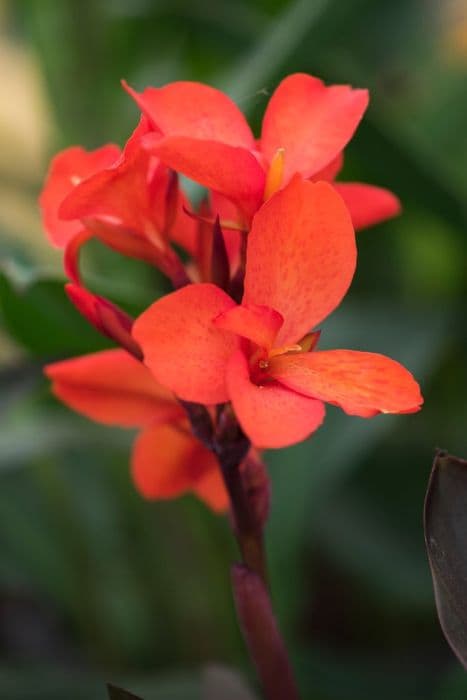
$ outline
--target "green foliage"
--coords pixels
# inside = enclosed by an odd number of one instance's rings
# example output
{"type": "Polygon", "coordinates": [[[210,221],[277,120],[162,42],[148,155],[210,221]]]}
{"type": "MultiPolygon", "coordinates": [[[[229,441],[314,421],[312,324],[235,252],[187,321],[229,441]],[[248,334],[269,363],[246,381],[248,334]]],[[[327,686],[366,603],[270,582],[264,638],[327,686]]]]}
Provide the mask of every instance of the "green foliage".
{"type": "Polygon", "coordinates": [[[14,285],[6,274],[0,272],[0,309],[3,322],[11,337],[33,354],[40,356],[67,354],[78,354],[103,348],[109,345],[101,337],[79,314],[68,299],[64,290],[64,280],[38,280],[19,288],[14,285]]]}

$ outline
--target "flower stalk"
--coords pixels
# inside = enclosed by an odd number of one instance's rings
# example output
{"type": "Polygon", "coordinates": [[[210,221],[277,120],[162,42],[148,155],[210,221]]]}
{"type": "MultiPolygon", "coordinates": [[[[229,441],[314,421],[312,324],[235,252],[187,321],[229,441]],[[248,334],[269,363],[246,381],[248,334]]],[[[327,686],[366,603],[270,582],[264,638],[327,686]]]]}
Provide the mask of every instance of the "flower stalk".
{"type": "Polygon", "coordinates": [[[242,563],[233,565],[231,575],[233,592],[238,619],[249,652],[268,700],[298,700],[299,697],[287,651],[274,615],[268,584],[266,555],[264,543],[264,526],[268,517],[270,484],[263,464],[252,448],[250,442],[243,433],[230,407],[226,405],[219,410],[215,427],[207,409],[200,405],[183,402],[194,433],[210,449],[217,455],[224,482],[229,496],[233,531],[239,547],[242,563]]]}
{"type": "Polygon", "coordinates": [[[267,589],[260,577],[245,566],[235,564],[232,568],[231,577],[238,619],[248,648],[256,668],[268,700],[299,700],[299,695],[285,646],[278,628],[267,589]]]}

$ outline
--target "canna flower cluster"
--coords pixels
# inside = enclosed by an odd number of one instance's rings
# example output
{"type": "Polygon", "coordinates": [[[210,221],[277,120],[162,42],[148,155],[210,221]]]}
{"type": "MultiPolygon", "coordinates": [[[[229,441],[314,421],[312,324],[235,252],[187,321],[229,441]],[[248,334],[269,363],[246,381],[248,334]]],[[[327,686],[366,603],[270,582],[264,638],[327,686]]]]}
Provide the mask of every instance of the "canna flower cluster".
{"type": "Polygon", "coordinates": [[[368,418],[381,413],[408,413],[418,411],[422,403],[419,387],[409,371],[386,356],[354,350],[318,350],[319,325],[339,305],[351,284],[357,261],[355,231],[399,214],[401,204],[391,192],[373,185],[335,181],[343,165],[343,154],[368,105],[368,92],[342,85],[328,87],[312,75],[294,74],[281,81],[265,110],[260,138],[256,139],[241,111],[225,94],[204,84],[178,81],[160,88],[149,87],[140,93],[123,84],[142,112],[139,123],[123,149],[111,144],[90,152],[78,147],[67,148],[53,159],[40,200],[45,229],[52,244],[63,249],[68,295],[82,315],[117,345],[116,349],[50,364],[46,369],[57,397],[77,411],[99,422],[140,429],[133,451],[132,470],[136,487],[148,498],[171,498],[190,490],[216,511],[226,510],[228,499],[216,456],[188,419],[193,406],[205,406],[215,434],[227,411],[249,446],[249,460],[263,448],[282,448],[308,438],[324,421],[326,403],[336,405],[349,414],[368,418]],[[120,253],[155,265],[171,281],[174,291],[157,300],[135,320],[87,288],[80,270],[79,250],[93,236],[120,253]],[[179,173],[206,187],[206,199],[196,209],[180,187],[179,173]]]}

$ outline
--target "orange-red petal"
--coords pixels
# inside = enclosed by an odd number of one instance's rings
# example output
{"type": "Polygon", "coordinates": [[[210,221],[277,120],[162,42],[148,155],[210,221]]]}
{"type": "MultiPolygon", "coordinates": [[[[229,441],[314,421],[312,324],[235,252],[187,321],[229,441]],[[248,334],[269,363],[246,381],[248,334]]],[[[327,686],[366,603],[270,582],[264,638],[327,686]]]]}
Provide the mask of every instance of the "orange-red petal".
{"type": "Polygon", "coordinates": [[[228,359],[239,343],[239,338],[232,333],[215,328],[212,320],[235,305],[234,301],[224,292],[213,284],[191,284],[168,295],[156,302],[137,319],[133,327],[133,335],[143,349],[145,361],[157,380],[169,388],[182,399],[205,404],[215,404],[229,400],[225,382],[225,370],[228,359]]]}
{"type": "Polygon", "coordinates": [[[345,153],[341,152],[326,166],[321,170],[319,172],[315,173],[312,179],[316,182],[322,180],[332,182],[340,172],[343,166],[344,162],[344,154],[345,153]]]}
{"type": "Polygon", "coordinates": [[[163,264],[169,249],[167,245],[163,244],[154,245],[149,239],[136,233],[132,230],[122,226],[97,219],[91,218],[85,220],[86,227],[92,234],[108,246],[122,255],[142,260],[163,268],[163,264]]]}
{"type": "Polygon", "coordinates": [[[306,74],[293,74],[284,79],[272,95],[264,116],[261,140],[261,149],[268,163],[272,160],[278,148],[285,148],[284,176],[285,183],[296,173],[300,173],[305,177],[310,177],[326,166],[340,153],[351,138],[368,104],[368,91],[359,89],[355,90],[346,85],[325,86],[321,80],[306,74]]]}
{"type": "Polygon", "coordinates": [[[239,146],[249,149],[255,147],[254,137],[244,116],[238,107],[227,95],[212,87],[201,83],[186,81],[177,81],[160,88],[148,87],[140,94],[123,82],[123,86],[150,120],[155,128],[165,135],[185,136],[195,139],[212,140],[235,146],[239,146]]]}
{"type": "Polygon", "coordinates": [[[45,373],[53,382],[53,391],[57,397],[74,410],[98,422],[125,427],[136,427],[183,418],[184,412],[167,390],[156,383],[149,370],[124,350],[116,349],[91,354],[50,364],[45,369],[45,373]]]}
{"type": "Polygon", "coordinates": [[[370,418],[378,413],[407,413],[419,411],[423,401],[419,386],[409,371],[392,359],[379,354],[347,350],[333,350],[291,355],[284,355],[271,359],[269,373],[282,384],[301,393],[341,407],[347,414],[370,418]]]}
{"type": "Polygon", "coordinates": [[[277,310],[285,319],[276,341],[278,346],[297,342],[339,304],[350,285],[356,265],[356,253],[355,236],[349,214],[341,198],[330,184],[324,182],[314,183],[303,180],[297,175],[288,186],[274,195],[263,205],[254,218],[248,240],[244,303],[266,305],[277,310]]]}
{"type": "Polygon", "coordinates": [[[145,497],[151,499],[165,499],[177,497],[187,492],[193,492],[215,511],[220,512],[227,508],[228,500],[216,457],[188,432],[179,426],[166,424],[147,428],[137,438],[134,446],[132,458],[132,474],[137,489],[145,497]]]}
{"type": "Polygon", "coordinates": [[[236,334],[248,339],[260,347],[269,349],[272,345],[284,320],[280,313],[269,307],[252,304],[243,304],[230,309],[220,315],[214,320],[214,324],[218,327],[236,334]]]}
{"type": "Polygon", "coordinates": [[[390,191],[384,188],[361,183],[349,183],[333,183],[336,189],[343,199],[350,213],[355,229],[360,229],[375,225],[398,215],[401,210],[401,205],[399,199],[390,191]]]}
{"type": "Polygon", "coordinates": [[[309,398],[286,388],[275,382],[266,383],[261,386],[254,384],[250,379],[248,361],[242,351],[237,351],[230,359],[227,372],[227,384],[234,411],[245,433],[257,448],[281,448],[304,440],[321,425],[324,418],[324,406],[321,401],[309,398]]]}
{"type": "MultiPolygon", "coordinates": [[[[161,203],[164,199],[167,181],[167,170],[163,167],[153,167],[150,153],[140,148],[135,150],[131,158],[123,160],[115,167],[101,171],[80,184],[69,194],[60,207],[60,215],[65,218],[95,218],[142,233],[154,217],[155,212],[160,217],[161,203]],[[154,201],[159,193],[159,202],[154,201]]],[[[158,229],[163,228],[160,221],[158,229]]]]}
{"type": "Polygon", "coordinates": [[[202,448],[204,453],[199,459],[203,458],[208,467],[214,460],[215,462],[215,468],[207,468],[202,475],[197,480],[193,487],[193,492],[213,510],[218,513],[225,512],[229,506],[229,498],[217,462],[206,448],[202,448]]]}
{"type": "Polygon", "coordinates": [[[109,144],[93,151],[87,151],[80,147],[71,147],[57,154],[52,161],[39,200],[42,213],[43,225],[50,240],[56,247],[63,247],[78,233],[83,229],[80,221],[68,221],[62,220],[58,213],[62,201],[79,183],[98,172],[113,165],[120,156],[120,149],[115,145],[109,144]]]}
{"type": "Polygon", "coordinates": [[[168,166],[206,187],[222,194],[230,199],[239,207],[246,218],[250,219],[261,204],[265,179],[264,171],[254,156],[249,150],[212,140],[203,140],[185,136],[177,136],[161,137],[154,132],[144,137],[143,142],[146,147],[168,166]]]}

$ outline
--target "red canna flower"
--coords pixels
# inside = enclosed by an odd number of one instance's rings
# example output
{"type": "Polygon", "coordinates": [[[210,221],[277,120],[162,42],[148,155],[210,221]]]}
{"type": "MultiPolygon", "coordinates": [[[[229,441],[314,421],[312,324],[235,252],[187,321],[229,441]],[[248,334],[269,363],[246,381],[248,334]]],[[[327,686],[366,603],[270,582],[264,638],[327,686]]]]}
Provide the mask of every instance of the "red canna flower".
{"type": "Polygon", "coordinates": [[[82,231],[83,225],[79,220],[65,221],[59,215],[59,207],[66,196],[81,182],[94,174],[112,166],[118,161],[121,155],[121,151],[119,147],[113,144],[109,144],[90,152],[76,145],[60,152],[52,159],[43,189],[39,198],[44,228],[51,243],[56,247],[63,248],[78,234],[82,231]]]}
{"type": "Polygon", "coordinates": [[[193,492],[215,511],[220,512],[227,508],[228,499],[216,459],[213,454],[191,434],[185,412],[170,393],[156,382],[147,368],[122,349],[100,352],[47,365],[45,373],[52,380],[54,394],[68,406],[91,419],[109,425],[141,429],[134,445],[132,457],[132,475],[138,491],[147,498],[154,499],[172,498],[187,492],[193,492]]]}
{"type": "Polygon", "coordinates": [[[419,387],[409,372],[398,363],[382,355],[348,350],[314,351],[317,335],[309,332],[338,306],[350,285],[356,265],[355,235],[348,212],[341,198],[327,182],[311,183],[296,175],[287,187],[273,195],[256,214],[248,237],[244,294],[241,305],[237,305],[224,291],[211,284],[194,284],[177,291],[156,302],[134,322],[133,335],[143,351],[146,364],[156,379],[183,399],[209,405],[230,401],[243,430],[257,447],[281,447],[303,440],[320,425],[324,417],[324,402],[338,405],[349,414],[370,417],[380,413],[401,413],[417,411],[422,403],[419,387]]]}
{"type": "Polygon", "coordinates": [[[147,119],[143,117],[122,152],[113,145],[89,153],[77,148],[67,149],[54,159],[40,198],[46,230],[54,243],[65,248],[65,269],[73,281],[79,282],[77,255],[82,244],[92,236],[96,236],[109,246],[126,255],[146,260],[158,266],[172,278],[183,272],[180,262],[169,245],[169,241],[175,241],[191,253],[195,250],[196,223],[185,213],[187,201],[179,189],[176,175],[140,146],[141,137],[148,131],[147,119]]]}
{"type": "MultiPolygon", "coordinates": [[[[356,90],[344,85],[326,87],[321,80],[307,74],[293,74],[284,79],[270,98],[263,120],[261,138],[256,142],[243,114],[225,94],[209,86],[190,82],[176,82],[161,88],[148,87],[140,94],[123,84],[150,121],[154,131],[144,138],[145,145],[167,165],[229,199],[240,208],[240,221],[246,227],[261,203],[277,190],[286,185],[295,173],[311,179],[334,179],[342,163],[341,152],[352,136],[368,104],[367,90],[356,90]]],[[[387,190],[353,183],[344,187],[343,196],[355,218],[356,227],[366,226],[394,215],[399,211],[398,199],[387,190]]]]}
{"type": "MultiPolygon", "coordinates": [[[[394,194],[385,188],[358,182],[337,182],[333,179],[338,175],[343,165],[343,154],[340,154],[328,167],[324,169],[315,177],[311,178],[313,182],[324,181],[331,182],[343,199],[349,212],[355,230],[360,230],[383,222],[398,215],[401,210],[400,201],[394,194]]],[[[218,216],[221,222],[232,271],[235,272],[239,265],[242,240],[242,236],[246,234],[244,221],[239,211],[233,203],[224,196],[218,193],[212,192],[210,199],[210,208],[205,214],[205,219],[212,221],[218,216]]],[[[209,248],[210,229],[206,229],[199,240],[204,249],[209,248]]],[[[201,279],[208,281],[208,276],[201,279]]]]}

